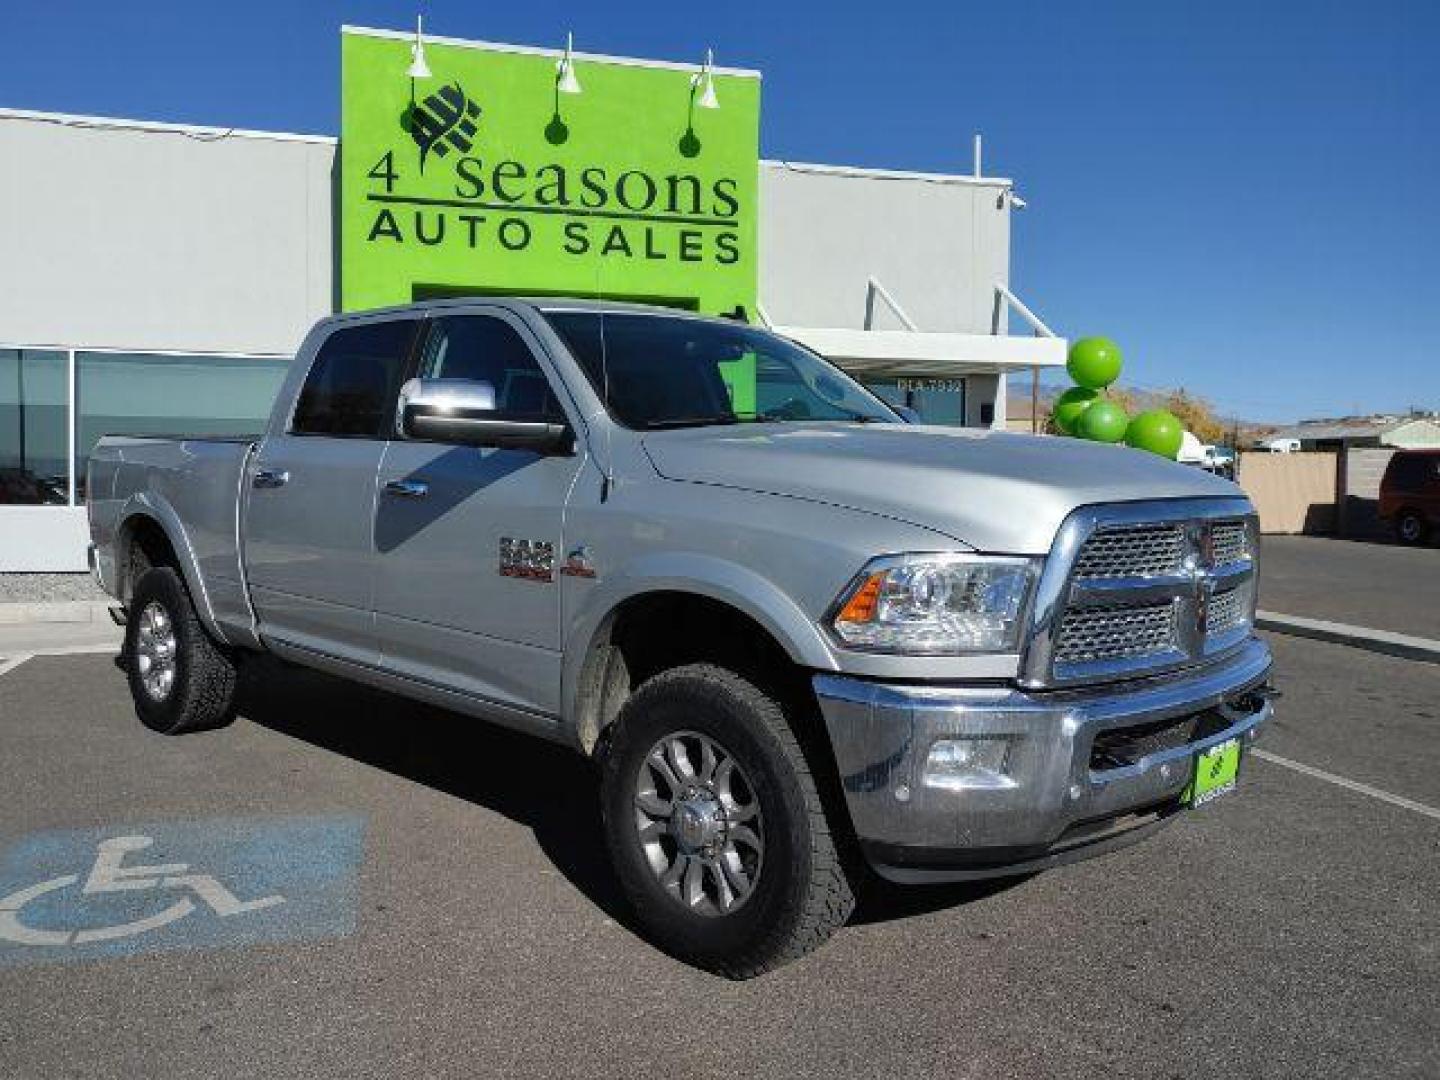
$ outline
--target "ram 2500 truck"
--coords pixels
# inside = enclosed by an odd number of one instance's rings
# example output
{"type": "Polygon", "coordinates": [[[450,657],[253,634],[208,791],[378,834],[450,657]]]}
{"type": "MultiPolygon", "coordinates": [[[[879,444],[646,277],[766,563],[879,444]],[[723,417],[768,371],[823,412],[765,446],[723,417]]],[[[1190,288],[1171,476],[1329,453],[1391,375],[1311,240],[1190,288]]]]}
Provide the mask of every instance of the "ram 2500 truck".
{"type": "Polygon", "coordinates": [[[1253,634],[1258,540],[1254,511],[1232,483],[1128,448],[1005,433],[912,425],[839,370],[790,340],[735,322],[601,302],[471,299],[327,318],[307,336],[280,391],[267,430],[253,438],[103,438],[90,457],[88,488],[95,574],[125,611],[124,663],[140,720],[165,734],[215,727],[233,717],[237,662],[260,651],[562,742],[598,762],[606,842],[641,926],[666,950],[734,978],[761,973],[818,946],[849,916],[863,874],[915,884],[1030,873],[1127,843],[1234,786],[1241,757],[1271,713],[1268,648],[1253,634]]]}

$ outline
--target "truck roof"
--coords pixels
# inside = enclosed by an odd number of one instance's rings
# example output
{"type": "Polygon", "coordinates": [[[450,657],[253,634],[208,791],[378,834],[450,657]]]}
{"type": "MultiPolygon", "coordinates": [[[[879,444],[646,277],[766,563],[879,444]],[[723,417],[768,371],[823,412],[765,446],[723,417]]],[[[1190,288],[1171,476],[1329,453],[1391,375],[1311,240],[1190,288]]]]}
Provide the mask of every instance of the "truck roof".
{"type": "Polygon", "coordinates": [[[554,311],[567,311],[597,313],[630,313],[662,315],[730,324],[736,320],[702,314],[681,308],[611,299],[567,296],[476,295],[471,296],[418,301],[406,304],[338,313],[322,321],[343,320],[382,314],[409,314],[479,305],[515,309],[526,308],[541,312],[554,311]]]}

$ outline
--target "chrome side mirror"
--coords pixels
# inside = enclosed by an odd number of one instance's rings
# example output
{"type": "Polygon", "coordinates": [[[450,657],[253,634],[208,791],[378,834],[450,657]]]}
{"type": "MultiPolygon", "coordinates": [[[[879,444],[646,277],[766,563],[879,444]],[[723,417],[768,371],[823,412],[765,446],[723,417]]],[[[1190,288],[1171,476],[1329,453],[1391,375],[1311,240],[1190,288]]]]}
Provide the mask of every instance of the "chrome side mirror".
{"type": "Polygon", "coordinates": [[[475,446],[489,446],[528,449],[544,453],[554,453],[568,448],[572,437],[569,427],[562,422],[508,419],[497,415],[495,388],[490,382],[455,379],[416,379],[407,380],[400,390],[400,421],[403,434],[408,438],[475,446]]]}

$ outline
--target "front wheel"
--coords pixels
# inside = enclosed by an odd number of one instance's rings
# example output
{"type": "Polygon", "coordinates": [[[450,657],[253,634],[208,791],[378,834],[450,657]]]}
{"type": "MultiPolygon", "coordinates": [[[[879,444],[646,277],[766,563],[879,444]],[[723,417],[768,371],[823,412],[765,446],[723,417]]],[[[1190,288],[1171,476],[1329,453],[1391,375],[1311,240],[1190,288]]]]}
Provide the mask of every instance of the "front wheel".
{"type": "Polygon", "coordinates": [[[128,680],[137,713],[146,727],[170,735],[221,727],[232,720],[237,678],[235,663],[229,652],[211,639],[198,618],[188,591],[177,572],[167,566],[146,570],[136,583],[129,607],[124,650],[128,680]]]}
{"type": "Polygon", "coordinates": [[[696,664],[662,673],[641,686],[622,709],[604,765],[602,795],[607,841],[619,877],[642,926],[658,944],[681,959],[732,978],[757,976],[817,948],[848,918],[854,904],[811,768],[778,702],[741,676],[717,666],[696,664]]]}
{"type": "Polygon", "coordinates": [[[1424,543],[1428,536],[1428,525],[1424,516],[1417,511],[1409,510],[1403,512],[1396,518],[1395,529],[1397,538],[1400,543],[1408,545],[1418,545],[1424,543]]]}

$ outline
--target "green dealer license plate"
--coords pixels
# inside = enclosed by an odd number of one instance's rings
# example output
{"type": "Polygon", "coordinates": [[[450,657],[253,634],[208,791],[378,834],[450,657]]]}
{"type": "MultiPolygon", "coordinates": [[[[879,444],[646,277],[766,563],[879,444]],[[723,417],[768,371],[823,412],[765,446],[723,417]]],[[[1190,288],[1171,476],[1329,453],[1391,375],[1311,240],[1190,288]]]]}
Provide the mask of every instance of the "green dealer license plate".
{"type": "Polygon", "coordinates": [[[1191,805],[1198,807],[1233,790],[1236,786],[1241,753],[1240,740],[1230,739],[1199,754],[1196,759],[1195,772],[1189,792],[1191,805]]]}

